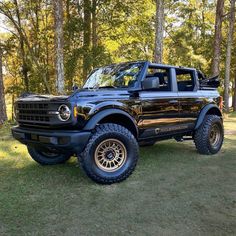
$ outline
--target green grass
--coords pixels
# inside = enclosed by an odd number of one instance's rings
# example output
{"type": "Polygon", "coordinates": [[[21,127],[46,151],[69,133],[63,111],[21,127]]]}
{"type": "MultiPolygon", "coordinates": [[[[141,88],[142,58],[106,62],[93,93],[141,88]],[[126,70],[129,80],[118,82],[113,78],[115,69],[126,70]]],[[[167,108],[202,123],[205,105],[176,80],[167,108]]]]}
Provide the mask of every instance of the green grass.
{"type": "MultiPolygon", "coordinates": [[[[0,235],[133,235],[236,235],[236,229],[236,139],[236,135],[226,135],[222,151],[214,156],[204,156],[198,155],[192,142],[177,143],[171,140],[158,143],[153,147],[142,148],[139,163],[133,175],[122,183],[109,186],[99,185],[89,180],[80,169],[75,158],[71,158],[69,162],[64,165],[42,167],[31,160],[24,146],[13,140],[9,134],[9,127],[3,127],[0,131],[0,235]]],[[[226,127],[236,131],[236,115],[231,115],[225,123],[226,127]]]]}

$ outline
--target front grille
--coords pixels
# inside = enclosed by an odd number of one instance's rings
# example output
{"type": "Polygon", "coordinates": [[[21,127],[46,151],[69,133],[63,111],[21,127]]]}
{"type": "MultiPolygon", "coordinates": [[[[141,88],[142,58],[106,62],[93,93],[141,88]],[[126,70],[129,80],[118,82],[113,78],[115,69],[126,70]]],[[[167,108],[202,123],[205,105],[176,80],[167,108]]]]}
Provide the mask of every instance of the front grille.
{"type": "Polygon", "coordinates": [[[41,126],[48,125],[49,125],[50,121],[50,115],[48,114],[49,108],[49,104],[47,103],[39,103],[21,102],[23,103],[18,102],[16,105],[16,118],[19,123],[20,124],[25,125],[29,124],[34,125],[40,124],[41,126]]]}

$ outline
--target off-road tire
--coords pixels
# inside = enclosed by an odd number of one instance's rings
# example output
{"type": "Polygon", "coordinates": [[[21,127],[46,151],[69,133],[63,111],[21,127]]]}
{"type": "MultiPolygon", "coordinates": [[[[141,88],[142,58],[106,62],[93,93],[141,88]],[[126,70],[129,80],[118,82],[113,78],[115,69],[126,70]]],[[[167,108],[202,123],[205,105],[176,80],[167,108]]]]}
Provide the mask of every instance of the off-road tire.
{"type": "Polygon", "coordinates": [[[83,152],[79,157],[79,160],[82,168],[88,176],[94,181],[101,184],[111,184],[123,181],[124,180],[131,175],[137,163],[139,154],[139,149],[138,144],[134,136],[129,130],[122,126],[116,124],[110,123],[100,124],[94,131],[93,134],[83,152]],[[108,172],[103,170],[96,165],[96,160],[95,153],[97,149],[101,143],[110,139],[115,139],[122,143],[126,149],[127,158],[125,160],[123,165],[119,169],[112,172],[108,172]]]}
{"type": "Polygon", "coordinates": [[[53,165],[65,163],[69,158],[70,160],[71,155],[68,153],[69,154],[63,153],[55,153],[55,155],[53,156],[51,155],[50,157],[50,151],[45,152],[37,148],[31,146],[27,146],[28,152],[32,158],[34,160],[40,164],[43,165],[53,165]],[[47,154],[48,152],[48,156],[47,154]]]}
{"type": "Polygon", "coordinates": [[[206,116],[203,122],[199,128],[195,131],[194,136],[194,142],[197,149],[200,154],[208,155],[215,154],[219,152],[222,146],[224,138],[224,130],[221,118],[219,116],[213,115],[206,115],[206,116]],[[210,139],[211,131],[213,126],[217,126],[219,130],[219,136],[218,140],[215,145],[212,145],[210,139]]]}

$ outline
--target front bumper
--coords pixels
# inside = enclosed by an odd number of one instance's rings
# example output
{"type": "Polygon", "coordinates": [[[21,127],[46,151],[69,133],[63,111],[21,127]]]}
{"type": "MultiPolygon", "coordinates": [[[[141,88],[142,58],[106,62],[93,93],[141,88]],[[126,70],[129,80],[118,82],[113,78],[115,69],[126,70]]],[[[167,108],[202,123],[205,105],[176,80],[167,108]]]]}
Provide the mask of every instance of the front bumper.
{"type": "Polygon", "coordinates": [[[53,148],[62,152],[81,153],[84,149],[88,141],[91,134],[92,133],[88,131],[66,130],[42,130],[22,128],[18,126],[16,126],[12,128],[12,134],[15,139],[26,145],[41,147],[48,147],[53,148]]]}

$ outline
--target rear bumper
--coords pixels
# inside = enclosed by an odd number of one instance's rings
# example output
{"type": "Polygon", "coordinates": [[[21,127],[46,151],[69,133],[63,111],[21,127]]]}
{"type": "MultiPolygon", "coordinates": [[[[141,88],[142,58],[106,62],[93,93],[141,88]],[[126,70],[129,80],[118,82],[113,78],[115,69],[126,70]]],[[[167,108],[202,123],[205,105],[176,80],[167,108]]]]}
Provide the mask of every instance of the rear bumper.
{"type": "Polygon", "coordinates": [[[92,133],[87,131],[67,130],[41,130],[22,128],[18,126],[16,126],[12,128],[12,134],[15,139],[26,145],[41,147],[48,147],[56,149],[62,152],[81,153],[84,149],[88,141],[91,134],[92,133]]]}

